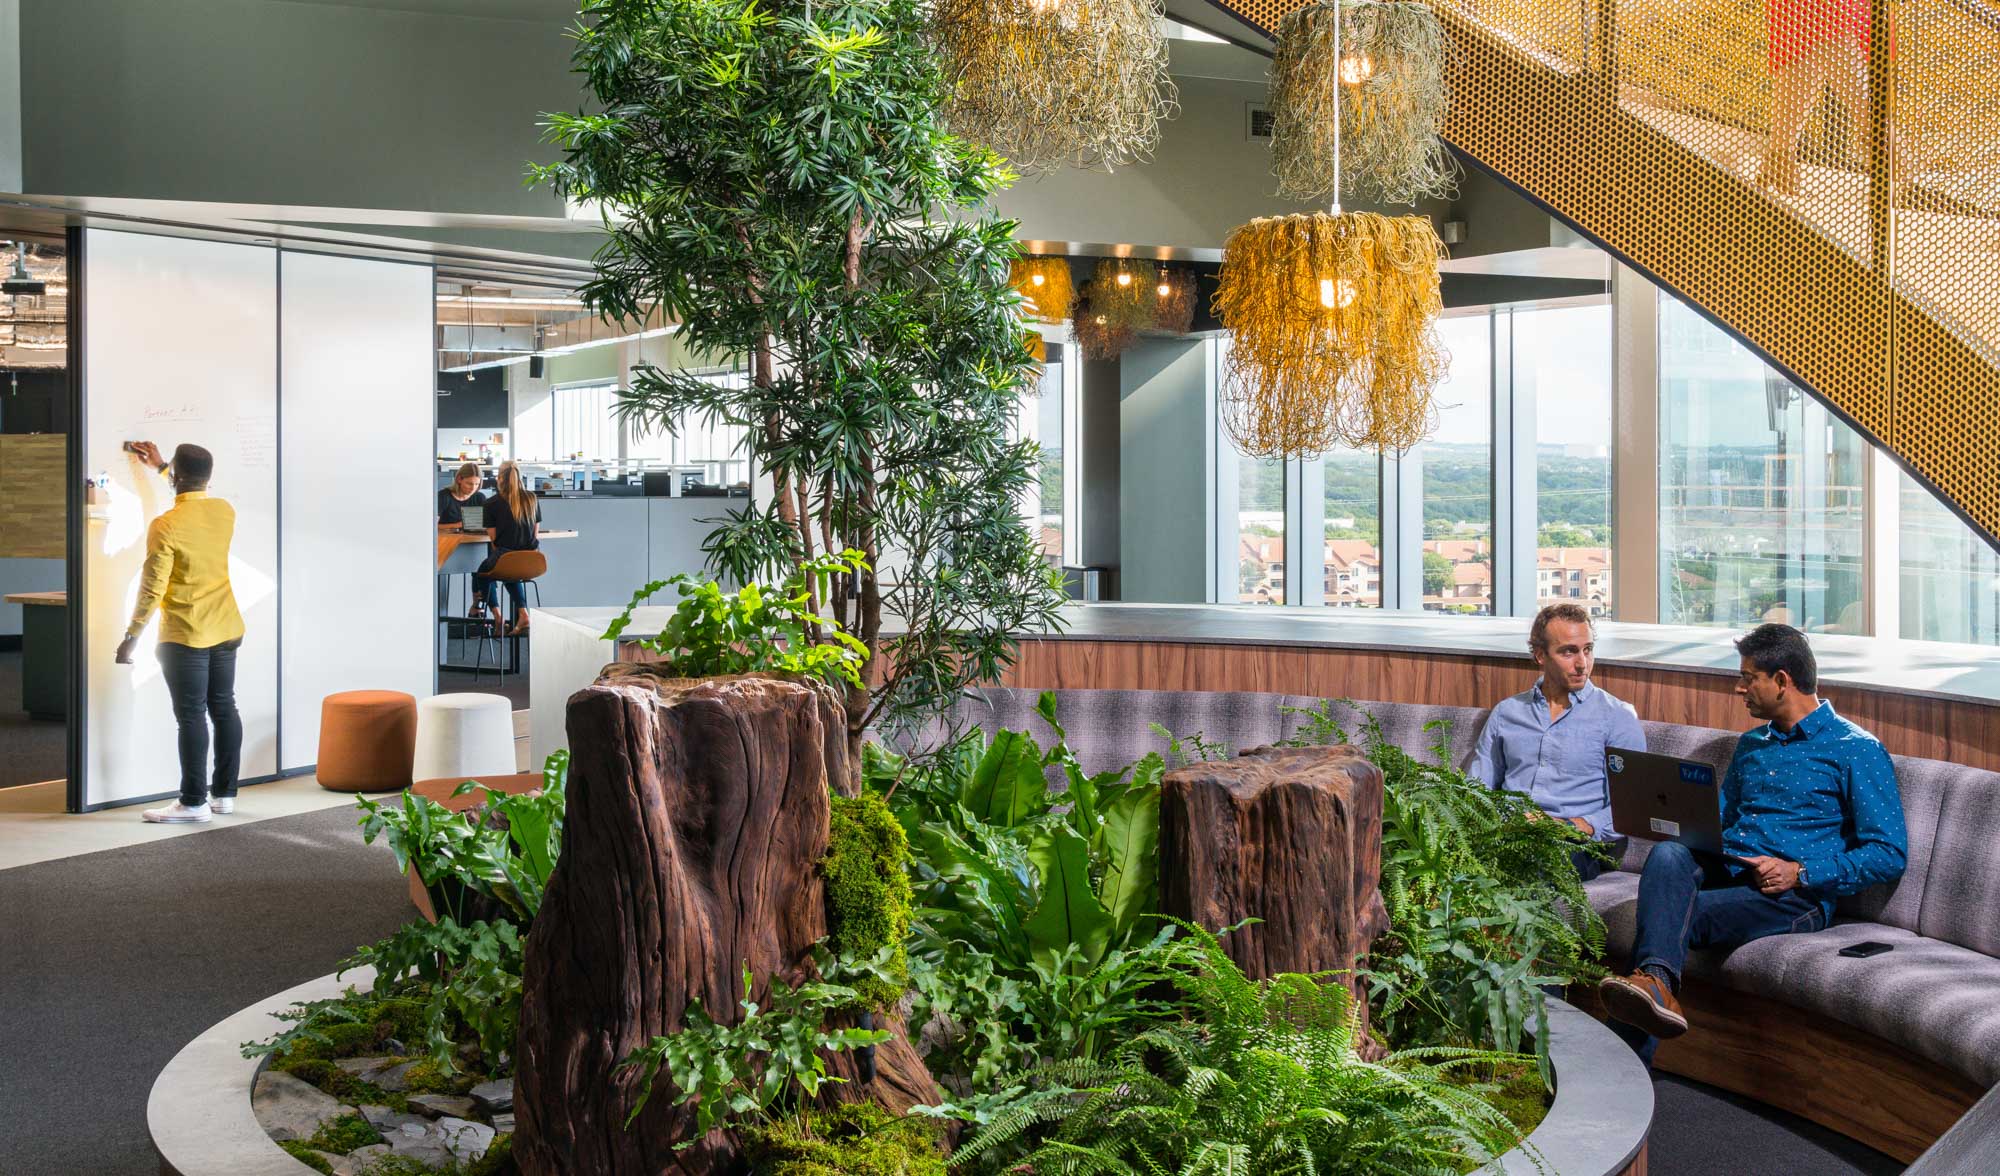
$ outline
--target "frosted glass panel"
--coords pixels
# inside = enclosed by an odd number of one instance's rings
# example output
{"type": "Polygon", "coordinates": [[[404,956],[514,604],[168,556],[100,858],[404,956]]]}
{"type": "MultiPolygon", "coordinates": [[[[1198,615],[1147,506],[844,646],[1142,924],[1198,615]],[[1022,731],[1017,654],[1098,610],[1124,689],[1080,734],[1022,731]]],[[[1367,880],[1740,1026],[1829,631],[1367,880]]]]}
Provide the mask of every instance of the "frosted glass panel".
{"type": "Polygon", "coordinates": [[[173,505],[171,485],[120,449],[126,440],[154,440],[168,453],[181,441],[202,445],[216,456],[212,491],[237,509],[230,577],[248,629],[238,661],[236,693],[245,728],[241,776],[248,780],[276,774],[278,757],[277,458],[277,341],[276,256],[272,249],[90,229],[85,250],[84,477],[108,477],[109,489],[84,525],[87,712],[84,803],[94,805],[174,792],[178,787],[176,728],[155,650],[160,623],[149,624],[131,667],[112,660],[136,599],[148,523],[173,505]]]}
{"type": "Polygon", "coordinates": [[[283,760],[287,771],[315,764],[322,699],[331,692],[387,688],[427,697],[433,684],[431,616],[436,563],[431,458],[433,412],[431,314],[433,271],[425,266],[287,252],[282,257],[282,424],[284,654],[283,760]]]}

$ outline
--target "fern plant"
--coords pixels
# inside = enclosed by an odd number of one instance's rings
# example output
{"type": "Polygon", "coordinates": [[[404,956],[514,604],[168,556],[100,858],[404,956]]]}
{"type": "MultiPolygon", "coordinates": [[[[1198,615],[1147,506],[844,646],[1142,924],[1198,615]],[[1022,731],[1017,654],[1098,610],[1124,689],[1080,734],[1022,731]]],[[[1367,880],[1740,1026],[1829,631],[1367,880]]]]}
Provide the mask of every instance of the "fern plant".
{"type": "Polygon", "coordinates": [[[1326,975],[1283,974],[1252,982],[1206,930],[1184,925],[1189,934],[1174,945],[1170,974],[1189,1016],[1126,1039],[1103,1061],[1065,1060],[1044,1067],[1039,1090],[1023,1096],[952,1156],[957,1168],[1032,1140],[1023,1171],[1157,1176],[1427,1174],[1457,1176],[1516,1144],[1519,1131],[1471,1087],[1450,1080],[1454,1070],[1503,1066],[1522,1060],[1515,1055],[1461,1048],[1405,1050],[1374,1064],[1357,1055],[1358,1017],[1344,988],[1326,975]]]}
{"type": "MultiPolygon", "coordinates": [[[[1498,1049],[1518,1049],[1530,1024],[1536,1026],[1536,1060],[1547,1078],[1545,987],[1597,978],[1605,933],[1569,857],[1578,848],[1601,854],[1605,851],[1564,822],[1546,820],[1525,794],[1492,790],[1449,766],[1449,722],[1435,720],[1424,728],[1435,740],[1424,759],[1389,741],[1376,717],[1362,713],[1360,747],[1385,776],[1382,893],[1390,915],[1390,931],[1376,942],[1367,973],[1379,1025],[1394,1042],[1489,1044],[1498,1049]]],[[[1343,699],[1291,711],[1303,719],[1294,745],[1347,744],[1350,735],[1333,707],[1361,708],[1343,699]]]]}

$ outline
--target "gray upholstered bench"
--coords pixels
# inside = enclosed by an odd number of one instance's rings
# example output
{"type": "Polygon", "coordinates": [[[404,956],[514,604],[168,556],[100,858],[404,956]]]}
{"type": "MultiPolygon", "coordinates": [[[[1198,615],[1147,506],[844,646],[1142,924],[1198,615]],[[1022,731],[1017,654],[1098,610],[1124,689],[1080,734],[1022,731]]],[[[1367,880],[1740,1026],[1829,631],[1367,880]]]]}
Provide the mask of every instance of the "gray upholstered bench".
{"type": "MultiPolygon", "coordinates": [[[[1700,952],[1690,961],[1684,996],[1696,1029],[1661,1048],[1655,1064],[1805,1116],[1906,1161],[1917,1156],[2000,1078],[2000,858],[2000,775],[1935,761],[1896,757],[1911,845],[1908,871],[1897,884],[1844,899],[1833,926],[1817,934],[1768,938],[1728,952],[1700,952]],[[1891,953],[1867,959],[1841,958],[1838,948],[1869,938],[1893,944],[1891,953]]],[[[1242,749],[1292,737],[1303,721],[1283,708],[1317,706],[1320,698],[1270,694],[1158,691],[1059,690],[1057,715],[1087,771],[1123,765],[1168,744],[1149,724],[1242,749]]],[[[1444,742],[1451,763],[1465,763],[1486,715],[1479,709],[1363,701],[1355,705],[1378,718],[1388,739],[1413,752],[1444,742]],[[1435,719],[1451,723],[1447,732],[1424,729],[1435,719]]],[[[1634,838],[1621,867],[1588,884],[1593,903],[1606,920],[1610,955],[1622,964],[1632,945],[1638,874],[1651,844],[1634,838]]],[[[1034,713],[1036,691],[995,689],[970,692],[953,711],[953,724],[1046,731],[1034,713]]],[[[1652,722],[1645,724],[1651,750],[1727,765],[1738,733],[1652,722]]],[[[1359,715],[1338,709],[1353,737],[1359,738],[1359,715]]]]}

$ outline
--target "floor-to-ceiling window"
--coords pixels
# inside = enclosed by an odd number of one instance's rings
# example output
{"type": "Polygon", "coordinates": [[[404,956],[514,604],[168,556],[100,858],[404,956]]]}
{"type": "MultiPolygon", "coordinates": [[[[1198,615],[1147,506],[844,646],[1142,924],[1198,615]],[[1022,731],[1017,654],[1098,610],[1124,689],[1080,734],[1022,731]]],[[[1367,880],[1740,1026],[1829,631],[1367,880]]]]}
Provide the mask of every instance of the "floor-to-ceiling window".
{"type": "Polygon", "coordinates": [[[1614,601],[1611,442],[1613,394],[1611,305],[1603,304],[1516,310],[1512,316],[1515,395],[1530,397],[1535,406],[1536,608],[1559,602],[1581,603],[1595,616],[1609,615],[1614,601]]]}
{"type": "Polygon", "coordinates": [[[1432,437],[1416,449],[1422,465],[1423,572],[1422,599],[1425,610],[1475,615],[1491,614],[1493,601],[1492,315],[1486,312],[1442,319],[1438,329],[1450,356],[1449,374],[1435,395],[1439,424],[1432,437]]]}
{"type": "Polygon", "coordinates": [[[1041,553],[1050,563],[1061,565],[1064,552],[1064,394],[1063,347],[1059,344],[1046,344],[1048,357],[1043,366],[1033,410],[1034,439],[1040,447],[1037,486],[1036,534],[1041,553]]]}
{"type": "Polygon", "coordinates": [[[1734,627],[1779,620],[1812,631],[1861,632],[1865,444],[1854,432],[1726,334],[1677,301],[1662,297],[1659,317],[1660,527],[1660,621],[1734,627]]]}
{"type": "Polygon", "coordinates": [[[1897,501],[1899,510],[1900,580],[1900,636],[1911,639],[2000,645],[2000,555],[1936,498],[1907,475],[1899,472],[1897,501]]]}
{"type": "Polygon", "coordinates": [[[1238,600],[1243,603],[1285,604],[1285,541],[1287,520],[1284,463],[1275,459],[1240,458],[1237,463],[1238,489],[1236,528],[1238,539],[1238,600]]]}
{"type": "Polygon", "coordinates": [[[1328,607],[1359,608],[1382,608],[1382,560],[1383,546],[1380,490],[1381,456],[1374,450],[1357,450],[1340,447],[1323,455],[1319,461],[1324,506],[1322,556],[1323,602],[1328,607]]]}

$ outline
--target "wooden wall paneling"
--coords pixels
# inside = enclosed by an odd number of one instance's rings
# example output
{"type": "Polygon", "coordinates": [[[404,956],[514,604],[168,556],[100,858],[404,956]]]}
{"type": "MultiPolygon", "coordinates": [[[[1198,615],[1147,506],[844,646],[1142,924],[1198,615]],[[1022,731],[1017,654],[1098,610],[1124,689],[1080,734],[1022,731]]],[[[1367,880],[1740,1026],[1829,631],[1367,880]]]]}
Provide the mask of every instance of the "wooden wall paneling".
{"type": "MultiPolygon", "coordinates": [[[[1392,650],[1291,646],[1046,638],[1022,640],[1018,660],[1003,680],[1006,685],[1042,689],[1098,688],[1292,693],[1368,700],[1485,707],[1530,687],[1536,672],[1529,661],[1473,656],[1459,657],[1392,650]]],[[[1829,685],[1824,692],[1842,714],[1874,733],[1891,752],[2000,771],[2000,706],[1868,689],[1852,685],[1829,685]]],[[[1754,724],[1735,694],[1730,676],[1679,669],[1599,665],[1594,680],[1633,706],[1644,719],[1730,730],[1746,730],[1754,724]]]]}
{"type": "Polygon", "coordinates": [[[66,437],[60,434],[0,435],[0,557],[59,559],[66,557],[66,437]]]}

